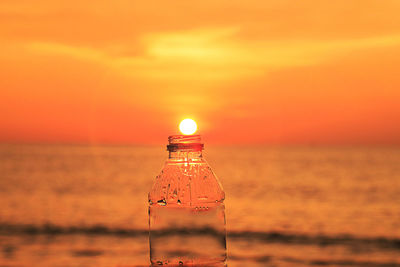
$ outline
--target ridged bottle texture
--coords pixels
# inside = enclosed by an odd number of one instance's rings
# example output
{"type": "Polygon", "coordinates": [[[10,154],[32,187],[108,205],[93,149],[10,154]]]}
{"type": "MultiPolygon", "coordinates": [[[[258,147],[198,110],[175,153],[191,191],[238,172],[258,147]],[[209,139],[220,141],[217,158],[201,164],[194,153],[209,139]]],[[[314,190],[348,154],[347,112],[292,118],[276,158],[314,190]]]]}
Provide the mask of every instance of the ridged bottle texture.
{"type": "Polygon", "coordinates": [[[199,135],[178,135],[169,137],[169,157],[154,184],[149,194],[150,257],[151,266],[226,266],[226,241],[224,200],[225,194],[221,185],[202,155],[203,146],[199,135]]]}

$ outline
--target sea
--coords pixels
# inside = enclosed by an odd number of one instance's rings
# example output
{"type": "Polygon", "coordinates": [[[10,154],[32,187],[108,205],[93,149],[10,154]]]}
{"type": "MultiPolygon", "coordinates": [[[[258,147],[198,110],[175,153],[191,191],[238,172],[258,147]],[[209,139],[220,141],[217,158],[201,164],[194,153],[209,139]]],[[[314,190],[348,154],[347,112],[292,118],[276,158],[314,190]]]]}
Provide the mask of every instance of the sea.
{"type": "MultiPolygon", "coordinates": [[[[400,147],[363,146],[214,146],[206,144],[204,156],[222,183],[225,193],[228,266],[277,266],[368,266],[400,266],[400,147]]],[[[148,192],[168,156],[165,146],[33,145],[2,144],[0,148],[0,266],[149,266],[148,215],[148,192]]]]}

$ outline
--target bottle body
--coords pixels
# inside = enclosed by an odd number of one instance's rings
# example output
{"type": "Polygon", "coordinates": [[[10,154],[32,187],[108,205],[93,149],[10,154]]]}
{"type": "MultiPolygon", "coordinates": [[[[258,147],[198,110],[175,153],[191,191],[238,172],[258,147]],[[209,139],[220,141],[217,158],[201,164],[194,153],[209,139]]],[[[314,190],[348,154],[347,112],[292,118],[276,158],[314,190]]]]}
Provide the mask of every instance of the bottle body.
{"type": "Polygon", "coordinates": [[[218,180],[207,163],[202,157],[201,151],[190,149],[190,146],[183,149],[170,150],[170,156],[160,174],[157,178],[149,194],[149,217],[150,239],[150,259],[152,266],[226,266],[226,244],[225,221],[224,193],[218,180]]]}
{"type": "Polygon", "coordinates": [[[224,203],[219,203],[200,207],[162,207],[155,205],[149,206],[150,220],[150,254],[152,266],[214,266],[225,266],[226,258],[226,242],[223,216],[224,212],[224,203]]]}

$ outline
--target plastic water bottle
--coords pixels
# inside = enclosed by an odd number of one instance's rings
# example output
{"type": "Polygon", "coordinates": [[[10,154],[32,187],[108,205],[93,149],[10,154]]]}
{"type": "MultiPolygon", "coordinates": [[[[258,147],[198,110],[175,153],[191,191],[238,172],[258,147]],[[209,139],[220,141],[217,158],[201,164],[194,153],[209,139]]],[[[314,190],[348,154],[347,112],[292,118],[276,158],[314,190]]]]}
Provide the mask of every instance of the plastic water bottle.
{"type": "Polygon", "coordinates": [[[200,135],[175,135],[169,137],[169,144],[167,148],[169,152],[169,157],[164,167],[158,176],[149,194],[150,256],[151,266],[226,266],[226,241],[224,200],[225,194],[217,178],[202,155],[203,146],[200,135]]]}

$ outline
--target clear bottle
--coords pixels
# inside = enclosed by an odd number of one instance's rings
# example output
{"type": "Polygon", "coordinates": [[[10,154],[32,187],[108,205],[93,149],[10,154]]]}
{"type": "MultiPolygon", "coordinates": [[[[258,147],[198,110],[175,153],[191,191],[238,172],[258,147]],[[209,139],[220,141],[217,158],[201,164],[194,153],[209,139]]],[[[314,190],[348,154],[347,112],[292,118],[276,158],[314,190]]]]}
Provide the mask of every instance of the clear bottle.
{"type": "Polygon", "coordinates": [[[149,194],[150,257],[151,266],[226,266],[226,241],[224,200],[225,194],[218,180],[207,163],[202,156],[203,146],[200,135],[175,135],[169,137],[169,143],[167,147],[169,152],[169,158],[161,172],[158,176],[149,194]]]}

